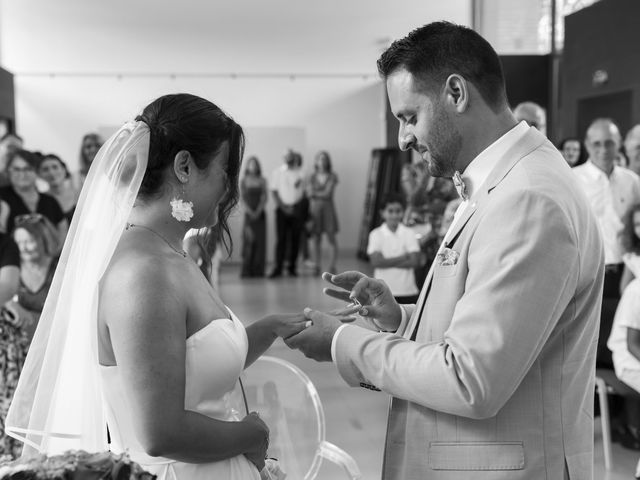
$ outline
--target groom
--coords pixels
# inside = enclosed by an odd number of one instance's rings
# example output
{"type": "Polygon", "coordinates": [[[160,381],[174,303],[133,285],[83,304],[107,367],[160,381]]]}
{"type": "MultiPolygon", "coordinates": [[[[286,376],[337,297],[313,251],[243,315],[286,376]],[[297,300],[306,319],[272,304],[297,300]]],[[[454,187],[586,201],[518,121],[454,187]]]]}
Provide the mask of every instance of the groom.
{"type": "Polygon", "coordinates": [[[422,155],[432,176],[455,177],[463,200],[415,305],[398,305],[384,283],[355,272],[323,276],[338,288],[326,292],[339,299],[357,298],[363,305],[360,313],[371,328],[341,323],[337,317],[306,309],[309,327],[286,342],[314,359],[334,362],[347,384],[382,391],[392,395],[383,468],[384,480],[435,479],[592,479],[594,370],[604,266],[602,241],[588,203],[559,152],[540,132],[516,120],[508,107],[502,70],[497,54],[481,36],[467,28],[440,21],[420,28],[394,43],[380,58],[377,66],[386,83],[391,108],[400,123],[399,143],[402,150],[413,149],[422,155]]]}

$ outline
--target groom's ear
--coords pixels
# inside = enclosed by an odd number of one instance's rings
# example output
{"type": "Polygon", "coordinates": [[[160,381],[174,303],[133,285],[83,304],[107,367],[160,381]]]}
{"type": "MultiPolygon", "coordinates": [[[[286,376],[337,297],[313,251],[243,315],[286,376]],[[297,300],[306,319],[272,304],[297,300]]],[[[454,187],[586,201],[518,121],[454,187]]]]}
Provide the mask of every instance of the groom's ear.
{"type": "Polygon", "coordinates": [[[185,150],[180,150],[176,155],[174,159],[173,165],[173,169],[174,173],[180,182],[184,183],[188,181],[193,170],[193,163],[191,154],[185,150]]]}

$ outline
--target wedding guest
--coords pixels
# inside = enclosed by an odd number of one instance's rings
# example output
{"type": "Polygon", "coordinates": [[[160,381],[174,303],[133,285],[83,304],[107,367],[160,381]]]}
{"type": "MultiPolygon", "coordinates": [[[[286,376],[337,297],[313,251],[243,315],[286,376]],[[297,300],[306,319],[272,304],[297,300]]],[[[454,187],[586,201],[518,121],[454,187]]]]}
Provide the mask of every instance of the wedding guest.
{"type": "MultiPolygon", "coordinates": [[[[0,313],[0,457],[7,456],[14,459],[20,455],[22,448],[22,443],[6,434],[4,421],[20,375],[28,347],[28,336],[23,326],[24,319],[18,318],[14,311],[4,307],[0,313]]],[[[17,246],[9,234],[0,233],[0,305],[4,305],[17,294],[20,281],[20,254],[17,246]]]]}
{"type": "Polygon", "coordinates": [[[284,164],[272,172],[269,184],[276,206],[276,240],[275,265],[268,278],[278,278],[282,275],[285,264],[285,254],[288,261],[287,268],[290,276],[297,276],[297,259],[299,252],[301,232],[305,215],[305,187],[304,176],[301,170],[296,164],[299,160],[295,151],[289,150],[284,157],[284,164]]]}
{"type": "Polygon", "coordinates": [[[583,164],[586,160],[585,152],[582,143],[578,138],[569,137],[564,139],[558,144],[558,148],[567,162],[569,166],[574,167],[583,164]]]}
{"type": "Polygon", "coordinates": [[[395,299],[400,303],[416,303],[419,292],[416,283],[414,270],[420,259],[420,248],[414,232],[402,223],[405,207],[405,200],[403,195],[399,193],[389,193],[382,200],[380,204],[380,214],[384,223],[370,232],[368,241],[367,252],[371,264],[374,268],[373,277],[384,281],[389,288],[395,299]]]}
{"type": "Polygon", "coordinates": [[[640,278],[640,202],[631,207],[624,220],[624,229],[621,235],[621,243],[625,253],[622,256],[624,267],[620,283],[620,294],[622,294],[629,283],[636,278],[640,278]]]}
{"type": "Polygon", "coordinates": [[[6,227],[8,231],[12,231],[15,225],[15,220],[17,216],[33,213],[43,214],[55,227],[61,245],[65,237],[68,229],[68,223],[58,201],[51,195],[38,192],[36,185],[38,162],[37,157],[31,152],[24,150],[17,150],[10,155],[7,170],[9,174],[10,185],[0,188],[0,198],[9,205],[9,214],[6,227]]]}
{"type": "Polygon", "coordinates": [[[263,277],[265,273],[266,247],[266,218],[265,207],[267,200],[267,181],[262,175],[261,165],[257,157],[252,156],[247,159],[243,177],[240,184],[240,198],[245,211],[242,235],[242,260],[241,277],[263,277]]]}
{"type": "Polygon", "coordinates": [[[84,135],[81,142],[79,157],[79,163],[80,167],[75,180],[75,188],[79,191],[81,190],[90,167],[103,142],[99,135],[96,133],[91,132],[84,135]]]}
{"type": "Polygon", "coordinates": [[[73,185],[71,179],[71,175],[66,164],[61,158],[54,154],[48,154],[43,157],[39,164],[38,171],[38,175],[49,184],[49,190],[47,193],[55,198],[58,202],[63,211],[68,224],[70,225],[77,201],[79,193],[73,185]]]}
{"type": "Polygon", "coordinates": [[[517,121],[524,121],[529,125],[539,130],[544,135],[546,135],[546,112],[541,106],[534,102],[526,101],[517,105],[513,111],[513,113],[517,121]]]}
{"type": "Polygon", "coordinates": [[[471,28],[437,21],[417,29],[391,45],[378,61],[394,116],[400,121],[398,140],[401,150],[412,150],[424,157],[431,175],[454,178],[463,201],[443,243],[431,275],[424,284],[418,305],[398,305],[385,283],[355,271],[323,276],[333,287],[325,290],[332,297],[357,303],[358,322],[346,324],[333,315],[305,308],[309,327],[284,342],[318,361],[334,361],[341,376],[351,386],[383,391],[391,396],[382,477],[386,480],[425,479],[452,480],[471,478],[475,480],[588,479],[593,477],[593,418],[596,345],[604,269],[601,237],[592,210],[561,154],[540,131],[516,120],[507,103],[506,88],[499,57],[490,44],[471,28]]]}
{"type": "Polygon", "coordinates": [[[330,257],[327,271],[336,272],[336,263],[338,252],[336,237],[338,230],[338,221],[334,201],[334,194],[338,179],[337,175],[333,172],[331,159],[327,151],[321,151],[315,156],[314,171],[310,176],[307,188],[310,201],[310,207],[311,231],[314,237],[315,255],[315,273],[320,275],[322,262],[322,235],[326,235],[330,248],[330,257]]]}
{"type": "Polygon", "coordinates": [[[620,296],[620,286],[624,269],[623,250],[620,240],[620,234],[624,228],[623,220],[633,204],[640,203],[640,177],[628,169],[617,166],[615,162],[621,143],[621,136],[617,126],[611,119],[599,118],[593,121],[586,131],[585,145],[589,155],[587,162],[572,169],[595,215],[603,239],[605,270],[597,360],[598,367],[609,368],[613,367],[610,351],[605,344],[610,334],[615,312],[620,296]]]}
{"type": "Polygon", "coordinates": [[[601,118],[593,121],[587,131],[585,142],[590,157],[586,163],[573,169],[595,213],[603,235],[605,250],[605,259],[606,267],[604,294],[606,298],[619,298],[619,288],[623,267],[622,255],[623,251],[620,241],[620,234],[624,227],[623,219],[633,205],[640,202],[640,177],[629,170],[616,165],[615,160],[620,147],[621,139],[618,128],[612,120],[601,118]]]}
{"type": "Polygon", "coordinates": [[[624,149],[628,159],[628,168],[640,176],[640,123],[630,129],[625,138],[624,145],[624,149]]]}
{"type": "Polygon", "coordinates": [[[20,283],[16,301],[12,301],[8,304],[16,313],[26,331],[30,342],[35,330],[54,276],[58,261],[59,243],[56,230],[48,219],[40,214],[36,213],[18,216],[15,221],[15,228],[13,232],[13,238],[19,249],[20,255],[20,283]]]}
{"type": "Polygon", "coordinates": [[[10,155],[15,151],[23,148],[23,141],[21,137],[14,133],[9,133],[0,138],[0,187],[6,186],[10,184],[7,171],[7,166],[10,155]]]}
{"type": "Polygon", "coordinates": [[[6,430],[26,442],[25,450],[47,454],[72,449],[125,453],[160,480],[202,480],[216,478],[235,480],[258,480],[266,461],[269,434],[267,425],[254,413],[239,415],[230,399],[242,371],[266,351],[278,337],[287,337],[306,328],[303,314],[267,316],[245,327],[225,304],[181,246],[187,231],[220,225],[225,246],[231,243],[227,218],[239,199],[238,180],[244,144],[243,129],[210,101],[188,94],[173,94],[156,99],[132,122],[127,122],[106,143],[96,158],[77,208],[78,222],[64,248],[60,264],[6,421],[6,430]]]}

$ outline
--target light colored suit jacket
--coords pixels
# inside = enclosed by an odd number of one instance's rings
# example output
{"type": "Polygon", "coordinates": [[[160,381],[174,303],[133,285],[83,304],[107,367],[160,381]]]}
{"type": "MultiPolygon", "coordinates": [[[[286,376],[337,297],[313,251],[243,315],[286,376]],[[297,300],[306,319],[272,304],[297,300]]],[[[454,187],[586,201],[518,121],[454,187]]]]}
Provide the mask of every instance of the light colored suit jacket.
{"type": "Polygon", "coordinates": [[[482,187],[475,192],[449,235],[446,247],[460,254],[454,265],[433,265],[416,306],[404,306],[403,320],[396,334],[374,332],[352,325],[345,327],[336,339],[336,361],[340,374],[350,385],[375,386],[392,395],[383,468],[384,480],[441,479],[517,480],[521,479],[554,480],[565,478],[583,480],[592,478],[594,372],[604,268],[602,240],[588,202],[563,158],[546,138],[533,128],[500,160],[482,187]],[[409,340],[417,326],[415,341],[409,340]]]}

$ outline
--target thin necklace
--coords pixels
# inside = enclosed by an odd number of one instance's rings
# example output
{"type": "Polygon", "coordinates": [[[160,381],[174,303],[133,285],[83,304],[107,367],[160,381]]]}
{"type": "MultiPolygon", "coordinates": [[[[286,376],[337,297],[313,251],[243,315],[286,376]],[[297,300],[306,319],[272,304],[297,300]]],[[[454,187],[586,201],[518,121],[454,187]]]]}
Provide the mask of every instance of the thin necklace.
{"type": "Polygon", "coordinates": [[[135,224],[130,223],[126,223],[126,231],[133,227],[142,228],[147,230],[151,232],[160,238],[173,250],[185,258],[187,257],[186,251],[180,249],[176,249],[164,236],[152,229],[146,226],[135,224]]]}

